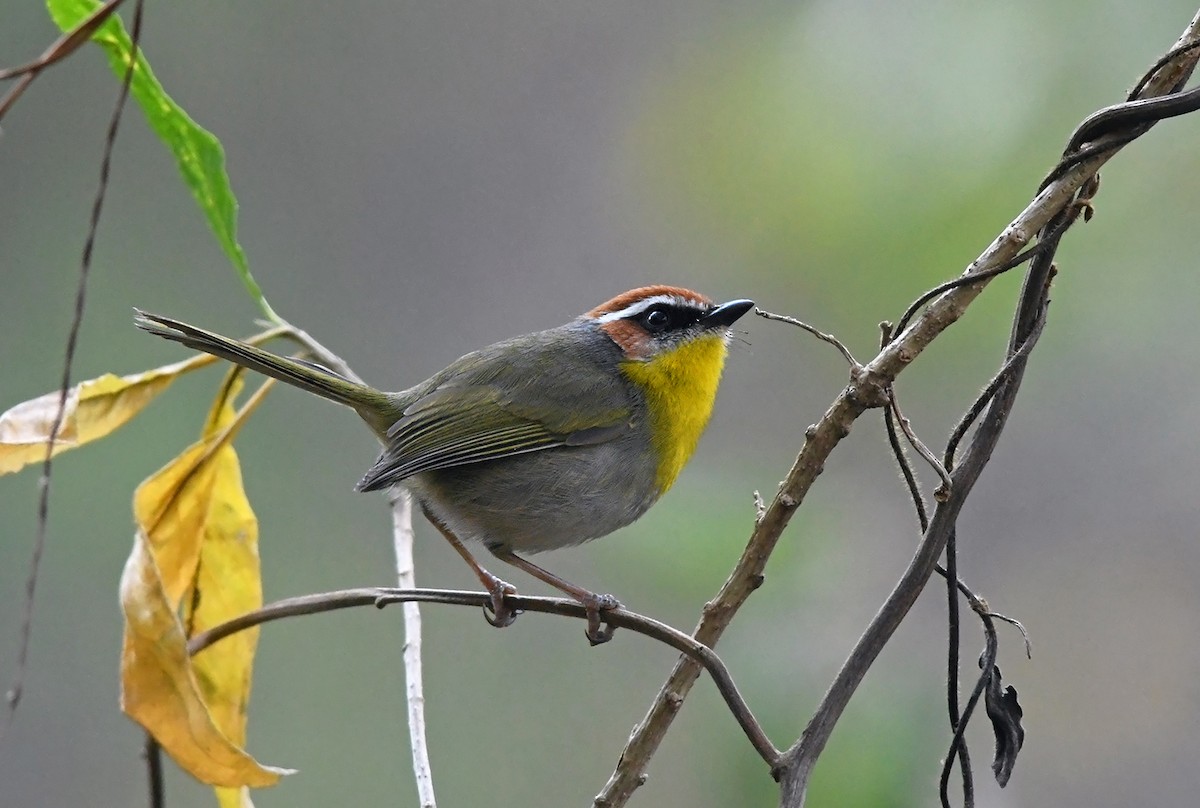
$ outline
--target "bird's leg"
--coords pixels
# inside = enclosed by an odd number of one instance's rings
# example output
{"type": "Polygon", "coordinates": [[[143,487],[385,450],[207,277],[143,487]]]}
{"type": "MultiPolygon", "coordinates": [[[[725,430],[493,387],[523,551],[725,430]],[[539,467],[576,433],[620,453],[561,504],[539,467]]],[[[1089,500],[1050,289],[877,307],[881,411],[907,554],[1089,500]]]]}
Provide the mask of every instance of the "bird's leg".
{"type": "Polygon", "coordinates": [[[492,626],[505,627],[515,622],[519,612],[505,603],[505,595],[517,595],[517,589],[482,567],[457,537],[439,520],[432,515],[427,508],[423,508],[426,518],[432,523],[472,569],[491,598],[490,616],[485,606],[485,618],[492,626]]]}
{"type": "Polygon", "coordinates": [[[620,603],[612,594],[598,594],[575,585],[539,566],[517,555],[510,549],[489,547],[490,551],[499,559],[524,571],[572,597],[585,607],[587,618],[587,628],[585,633],[592,646],[606,642],[612,638],[615,629],[604,620],[602,613],[622,607],[620,603]]]}

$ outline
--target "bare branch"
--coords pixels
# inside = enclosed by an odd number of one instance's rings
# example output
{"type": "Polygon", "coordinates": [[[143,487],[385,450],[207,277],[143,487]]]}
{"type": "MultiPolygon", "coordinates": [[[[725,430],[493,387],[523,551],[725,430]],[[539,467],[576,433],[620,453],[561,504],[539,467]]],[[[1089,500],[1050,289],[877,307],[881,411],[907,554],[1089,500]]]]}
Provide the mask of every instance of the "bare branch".
{"type": "MultiPolygon", "coordinates": [[[[490,594],[484,592],[431,589],[358,588],[283,599],[196,635],[188,643],[189,654],[195,655],[221,639],[248,628],[283,618],[370,605],[380,607],[399,602],[423,602],[470,606],[480,608],[491,604],[490,594]]],[[[724,663],[716,653],[686,634],[654,619],[622,608],[605,612],[607,624],[617,628],[626,628],[666,644],[685,655],[707,670],[737,721],[760,756],[770,765],[774,766],[780,753],[770,741],[738,690],[724,663]]],[[[510,595],[505,598],[515,609],[570,617],[587,620],[587,612],[583,605],[571,599],[510,595]]]]}

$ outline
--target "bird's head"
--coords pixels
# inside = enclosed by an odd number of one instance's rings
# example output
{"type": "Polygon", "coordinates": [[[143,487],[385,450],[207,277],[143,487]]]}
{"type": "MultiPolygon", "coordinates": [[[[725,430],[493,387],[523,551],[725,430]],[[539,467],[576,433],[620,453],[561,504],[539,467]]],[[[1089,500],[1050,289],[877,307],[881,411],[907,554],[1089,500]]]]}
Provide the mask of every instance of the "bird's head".
{"type": "Polygon", "coordinates": [[[730,326],[754,306],[751,300],[736,300],[720,304],[694,291],[671,286],[649,286],[628,291],[589,311],[583,318],[592,321],[621,349],[620,371],[644,397],[647,406],[652,444],[658,459],[657,480],[660,492],[667,490],[693,452],[711,414],[727,352],[730,326]]]}
{"type": "Polygon", "coordinates": [[[586,313],[584,317],[593,321],[617,344],[627,361],[646,362],[668,355],[692,342],[719,343],[722,347],[728,342],[730,326],[754,306],[752,301],[739,299],[718,305],[704,295],[684,288],[658,285],[637,288],[621,294],[586,313]]]}

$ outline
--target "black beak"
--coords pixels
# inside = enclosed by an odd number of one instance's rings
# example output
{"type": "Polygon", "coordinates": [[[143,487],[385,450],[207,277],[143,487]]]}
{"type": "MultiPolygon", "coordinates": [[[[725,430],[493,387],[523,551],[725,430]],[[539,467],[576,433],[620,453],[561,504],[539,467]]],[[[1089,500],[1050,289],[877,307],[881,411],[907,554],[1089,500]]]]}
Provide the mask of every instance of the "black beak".
{"type": "Polygon", "coordinates": [[[753,301],[747,300],[734,300],[720,305],[710,311],[701,319],[700,324],[705,328],[715,329],[720,328],[727,328],[754,307],[753,301]]]}

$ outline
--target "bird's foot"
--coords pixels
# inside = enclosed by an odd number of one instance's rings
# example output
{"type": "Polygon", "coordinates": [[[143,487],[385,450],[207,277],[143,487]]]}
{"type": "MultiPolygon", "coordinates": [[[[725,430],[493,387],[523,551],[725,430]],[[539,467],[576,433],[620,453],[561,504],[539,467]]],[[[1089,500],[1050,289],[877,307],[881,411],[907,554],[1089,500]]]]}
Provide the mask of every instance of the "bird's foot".
{"type": "Polygon", "coordinates": [[[503,628],[513,624],[521,612],[508,604],[505,600],[506,596],[518,594],[516,587],[492,575],[491,580],[487,582],[487,587],[491,600],[490,605],[484,605],[484,616],[488,623],[494,627],[503,628]]]}
{"type": "Polygon", "coordinates": [[[621,608],[620,602],[611,594],[588,593],[579,600],[585,608],[587,623],[585,634],[592,647],[610,641],[617,628],[607,621],[602,613],[621,608]]]}

